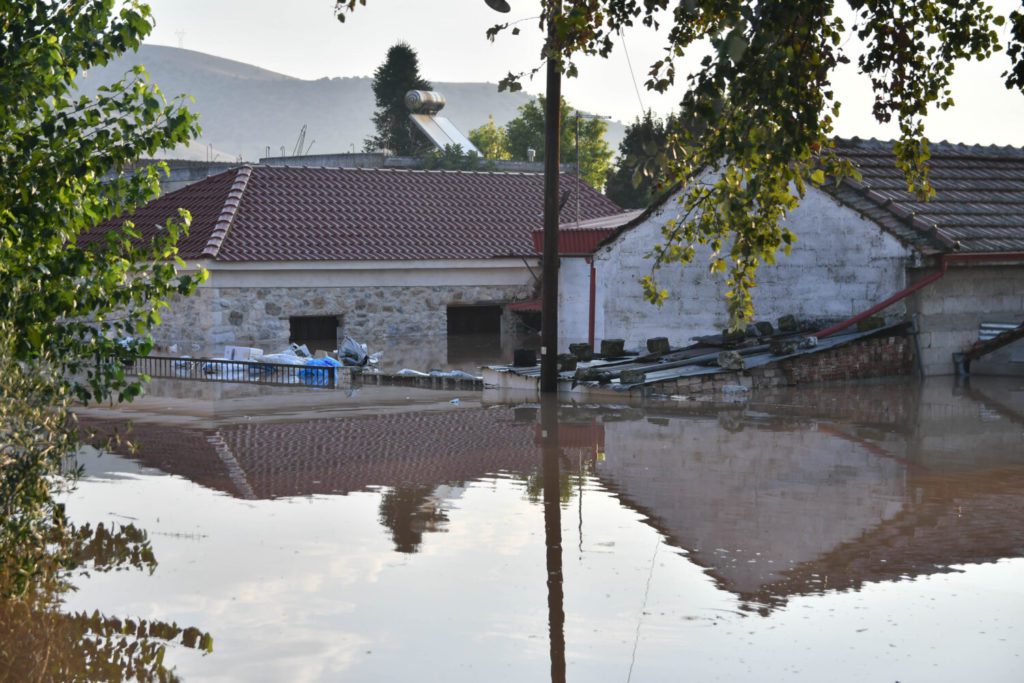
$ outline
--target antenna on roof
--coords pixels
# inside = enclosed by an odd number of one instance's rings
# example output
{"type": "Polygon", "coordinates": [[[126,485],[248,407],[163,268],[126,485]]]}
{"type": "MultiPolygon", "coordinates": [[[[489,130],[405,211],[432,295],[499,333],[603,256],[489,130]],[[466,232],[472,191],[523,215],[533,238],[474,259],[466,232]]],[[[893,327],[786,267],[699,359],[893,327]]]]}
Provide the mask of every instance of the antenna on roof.
{"type": "Polygon", "coordinates": [[[303,124],[301,128],[296,142],[292,152],[292,156],[298,156],[302,155],[307,131],[307,125],[303,124]]]}

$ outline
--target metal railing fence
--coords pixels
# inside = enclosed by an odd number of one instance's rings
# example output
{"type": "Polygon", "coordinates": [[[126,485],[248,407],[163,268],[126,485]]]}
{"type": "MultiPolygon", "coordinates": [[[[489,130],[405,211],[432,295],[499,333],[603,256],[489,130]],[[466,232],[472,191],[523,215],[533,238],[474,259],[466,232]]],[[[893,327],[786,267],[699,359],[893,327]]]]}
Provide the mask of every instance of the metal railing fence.
{"type": "Polygon", "coordinates": [[[139,359],[125,369],[128,374],[136,376],[146,375],[151,378],[176,379],[197,381],[302,386],[325,388],[337,388],[339,376],[337,367],[280,364],[251,361],[244,361],[147,356],[139,359]]]}

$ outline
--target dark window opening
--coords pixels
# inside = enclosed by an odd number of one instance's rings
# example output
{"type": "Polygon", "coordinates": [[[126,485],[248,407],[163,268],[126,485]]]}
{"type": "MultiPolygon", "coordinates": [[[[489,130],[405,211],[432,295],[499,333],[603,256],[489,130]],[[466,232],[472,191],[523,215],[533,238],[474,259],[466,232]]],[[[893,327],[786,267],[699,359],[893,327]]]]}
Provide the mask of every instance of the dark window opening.
{"type": "Polygon", "coordinates": [[[333,351],[338,348],[338,329],[340,325],[340,316],[294,316],[289,318],[290,328],[289,342],[307,346],[311,352],[318,350],[333,351]]]}
{"type": "Polygon", "coordinates": [[[449,336],[469,334],[478,335],[496,335],[500,337],[502,310],[501,306],[452,306],[447,308],[447,331],[449,336]]]}

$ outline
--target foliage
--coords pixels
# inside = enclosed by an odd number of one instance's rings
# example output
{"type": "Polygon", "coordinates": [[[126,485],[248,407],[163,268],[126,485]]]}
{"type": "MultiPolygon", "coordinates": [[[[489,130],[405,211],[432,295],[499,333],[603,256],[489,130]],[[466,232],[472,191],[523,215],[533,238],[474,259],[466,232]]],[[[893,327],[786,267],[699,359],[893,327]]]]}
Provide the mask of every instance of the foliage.
{"type": "MultiPolygon", "coordinates": [[[[603,185],[613,152],[605,140],[608,125],[601,119],[589,118],[568,106],[563,97],[560,112],[560,162],[575,165],[577,158],[577,123],[579,127],[579,153],[580,177],[593,187],[600,189],[603,185]]],[[[519,107],[519,116],[509,122],[506,128],[509,155],[512,159],[527,160],[527,149],[536,149],[536,160],[541,163],[544,159],[544,118],[545,98],[542,96],[519,107]]]]}
{"type": "Polygon", "coordinates": [[[443,150],[432,149],[421,155],[422,167],[427,170],[462,170],[471,171],[489,167],[486,162],[482,163],[479,155],[474,150],[464,154],[461,146],[456,144],[447,144],[443,150]]]}
{"type": "MultiPolygon", "coordinates": [[[[759,264],[774,262],[778,251],[788,252],[796,237],[779,223],[800,202],[808,186],[856,174],[852,166],[836,157],[830,142],[841,101],[831,82],[836,67],[851,60],[846,47],[854,35],[867,47],[857,59],[859,70],[870,78],[875,92],[874,116],[879,122],[896,121],[901,132],[893,150],[909,190],[927,199],[933,193],[928,177],[929,149],[922,122],[930,109],[953,107],[949,80],[958,62],[986,59],[1001,48],[994,28],[1007,23],[987,3],[956,0],[851,0],[840,6],[831,0],[643,0],[587,0],[573,3],[543,3],[540,24],[548,36],[540,57],[555,59],[567,77],[577,76],[579,55],[609,56],[621,29],[638,24],[664,29],[664,55],[650,66],[646,87],[662,93],[685,80],[678,130],[670,130],[662,167],[668,181],[687,182],[676,220],[665,225],[662,242],[651,251],[654,271],[668,263],[690,263],[698,243],[712,247],[711,271],[728,273],[728,306],[734,328],[741,328],[752,319],[751,292],[759,264]],[[693,54],[704,55],[697,70],[687,77],[677,72],[682,59],[693,54]],[[848,6],[855,18],[849,27],[841,16],[848,6]]],[[[1021,88],[1024,82],[1024,18],[1019,10],[1011,16],[1009,88],[1021,88]]],[[[652,274],[644,280],[645,296],[658,304],[668,295],[652,274]]],[[[520,89],[522,74],[509,74],[500,82],[503,88],[520,89]]],[[[335,5],[340,16],[366,0],[340,0],[335,5]]],[[[500,23],[486,32],[492,38],[512,26],[500,23]]]]}
{"type": "Polygon", "coordinates": [[[488,122],[484,125],[470,131],[468,136],[470,141],[479,149],[485,160],[506,160],[511,158],[508,148],[508,141],[506,129],[497,126],[494,121],[493,116],[489,116],[488,122]]]}
{"type": "Polygon", "coordinates": [[[60,556],[62,570],[34,577],[26,592],[18,596],[0,597],[0,669],[12,680],[105,681],[137,680],[142,681],[178,681],[178,677],[163,664],[167,645],[181,646],[209,653],[213,651],[213,636],[194,627],[184,627],[158,620],[122,619],[95,612],[67,613],[61,610],[62,595],[73,589],[68,579],[71,570],[106,572],[133,569],[155,571],[156,563],[146,533],[130,524],[107,528],[102,523],[94,528],[89,525],[55,536],[50,552],[60,556]]]}
{"type": "Polygon", "coordinates": [[[418,553],[425,532],[443,531],[449,520],[445,510],[433,496],[434,487],[422,485],[406,485],[387,490],[382,494],[379,507],[379,522],[390,530],[396,553],[418,553]]]}
{"type": "Polygon", "coordinates": [[[11,324],[0,321],[0,593],[23,594],[38,575],[56,572],[67,558],[55,554],[47,547],[53,537],[66,531],[67,523],[62,509],[52,497],[62,489],[65,481],[61,476],[66,458],[74,454],[77,442],[69,411],[71,397],[67,388],[56,376],[54,364],[44,354],[32,364],[14,360],[10,349],[13,345],[11,324]]]}
{"type": "Polygon", "coordinates": [[[624,208],[646,208],[654,198],[669,186],[662,166],[657,163],[657,155],[668,146],[668,133],[676,124],[673,116],[666,121],[656,118],[651,111],[647,111],[642,118],[638,118],[626,128],[625,135],[619,146],[618,163],[607,172],[605,190],[608,197],[624,208]]]}
{"type": "Polygon", "coordinates": [[[1009,17],[1011,36],[1008,47],[1008,53],[1012,66],[1005,74],[1007,89],[1017,89],[1024,92],[1024,7],[1011,13],[1009,17]]]}
{"type": "Polygon", "coordinates": [[[409,113],[404,102],[405,94],[410,90],[430,90],[433,86],[419,75],[418,57],[414,49],[401,41],[390,48],[383,63],[375,71],[372,85],[377,109],[372,117],[377,135],[366,139],[364,146],[365,151],[381,150],[400,156],[417,156],[429,150],[430,146],[409,119],[409,113]]]}
{"type": "Polygon", "coordinates": [[[157,564],[146,533],[130,524],[113,527],[71,524],[54,496],[73,483],[66,475],[79,445],[78,429],[70,413],[71,389],[56,376],[56,365],[45,352],[28,362],[13,359],[10,323],[5,321],[0,322],[0,579],[0,670],[11,680],[86,680],[90,681],[153,680],[178,680],[163,664],[166,645],[171,643],[212,652],[212,636],[193,627],[183,628],[160,621],[122,620],[95,612],[67,614],[61,610],[61,596],[72,589],[69,579],[72,571],[106,572],[131,569],[153,572],[157,564]]]}
{"type": "Polygon", "coordinates": [[[115,393],[120,400],[136,395],[140,385],[125,378],[124,365],[151,348],[150,328],[160,323],[159,311],[169,296],[190,294],[203,276],[178,275],[175,241],[187,228],[188,216],[167,223],[150,242],[130,221],[109,232],[101,246],[83,249],[79,237],[104,221],[113,220],[158,194],[158,167],[122,175],[132,162],[189,140],[199,132],[194,116],[177,101],[168,105],[158,88],[148,82],[144,68],[135,66],[120,82],[100,88],[94,97],[75,94],[76,75],[137,47],[152,28],[149,8],[134,1],[82,0],[36,3],[0,0],[0,217],[0,316],[17,330],[10,350],[16,360],[38,359],[48,350],[60,373],[74,376],[73,387],[79,399],[101,399],[115,393]]]}

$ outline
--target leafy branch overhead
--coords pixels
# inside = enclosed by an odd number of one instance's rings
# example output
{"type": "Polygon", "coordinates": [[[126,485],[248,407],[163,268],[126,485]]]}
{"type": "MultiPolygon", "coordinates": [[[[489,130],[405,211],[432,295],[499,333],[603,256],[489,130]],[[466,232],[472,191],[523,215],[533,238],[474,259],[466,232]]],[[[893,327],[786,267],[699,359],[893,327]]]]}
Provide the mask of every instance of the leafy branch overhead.
{"type": "MultiPolygon", "coordinates": [[[[923,120],[929,111],[954,106],[949,80],[957,64],[969,59],[984,60],[1001,50],[996,29],[1009,23],[1010,68],[1004,75],[1009,89],[1024,89],[1024,10],[1005,17],[996,15],[988,3],[957,0],[766,0],[585,0],[578,2],[542,2],[541,27],[554,26],[540,56],[559,59],[564,75],[575,76],[580,55],[607,56],[613,51],[619,31],[637,24],[659,29],[664,42],[662,57],[649,65],[646,88],[663,93],[678,86],[683,92],[676,124],[665,137],[668,148],[687,150],[684,155],[665,155],[651,172],[672,182],[688,183],[677,222],[665,227],[663,243],[653,250],[654,271],[644,284],[647,299],[659,303],[669,294],[657,284],[657,269],[668,263],[692,261],[695,244],[712,246],[711,270],[728,273],[728,306],[734,326],[752,319],[751,293],[759,264],[772,262],[779,251],[788,251],[795,238],[780,222],[801,200],[808,186],[856,173],[832,153],[831,140],[842,97],[832,85],[836,67],[852,60],[845,47],[853,36],[865,46],[856,67],[871,80],[875,97],[873,112],[879,122],[896,121],[901,134],[894,147],[897,165],[906,177],[908,190],[928,199],[933,194],[928,175],[929,150],[923,120]],[[692,54],[703,57],[694,73],[684,74],[682,60],[692,54]]],[[[340,18],[366,0],[343,0],[335,5],[340,18]]],[[[526,74],[509,74],[501,84],[514,90],[526,74]]],[[[502,23],[487,31],[491,38],[515,27],[502,23]]]]}

